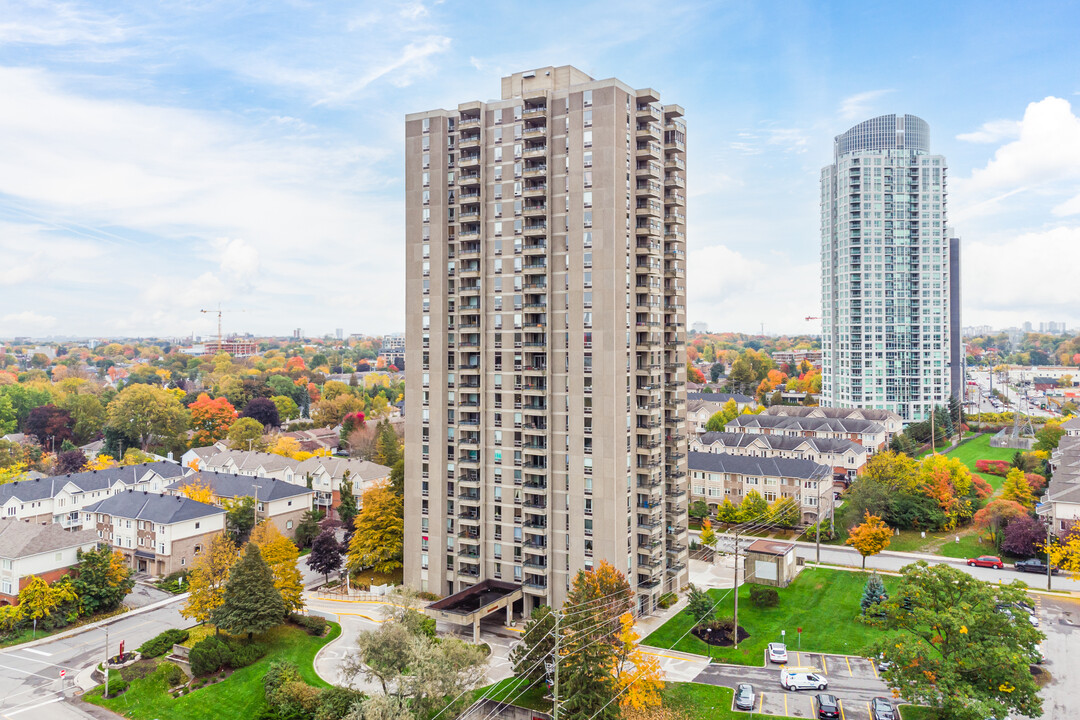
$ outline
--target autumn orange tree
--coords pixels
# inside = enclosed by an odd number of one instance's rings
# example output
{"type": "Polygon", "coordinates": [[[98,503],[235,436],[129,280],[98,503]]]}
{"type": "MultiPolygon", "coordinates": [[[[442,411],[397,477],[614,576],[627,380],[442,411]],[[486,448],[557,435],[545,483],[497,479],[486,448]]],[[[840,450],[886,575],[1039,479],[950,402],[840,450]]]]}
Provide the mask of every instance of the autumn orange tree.
{"type": "Polygon", "coordinates": [[[214,611],[222,604],[229,573],[238,556],[237,547],[225,533],[220,533],[213,538],[209,547],[196,557],[189,575],[188,584],[189,596],[187,601],[181,609],[181,614],[185,617],[194,619],[200,622],[207,622],[212,616],[214,611]]]}
{"type": "Polygon", "coordinates": [[[973,522],[974,526],[987,533],[992,543],[999,548],[1003,539],[1005,527],[1014,519],[1026,514],[1026,510],[1020,503],[1002,498],[998,498],[988,504],[974,515],[973,522]]]}
{"type": "Polygon", "coordinates": [[[854,547],[859,551],[862,557],[862,568],[865,569],[866,557],[878,554],[889,545],[892,531],[877,515],[871,515],[867,510],[863,522],[850,530],[849,535],[845,543],[854,547]]]}
{"type": "Polygon", "coordinates": [[[618,690],[623,693],[620,699],[621,708],[632,708],[636,710],[661,706],[661,692],[664,687],[659,659],[654,655],[643,652],[638,644],[639,636],[634,629],[634,616],[630,613],[625,613],[618,618],[620,623],[619,642],[615,655],[615,679],[618,690]]]}
{"type": "Polygon", "coordinates": [[[214,497],[212,489],[202,480],[201,476],[196,474],[191,481],[180,487],[180,493],[184,496],[192,500],[208,504],[213,504],[214,497]]]}
{"type": "Polygon", "coordinates": [[[282,534],[273,521],[265,520],[254,527],[249,542],[257,545],[264,560],[272,572],[274,585],[290,611],[300,610],[304,608],[302,575],[297,565],[299,552],[294,542],[282,534]]]}
{"type": "Polygon", "coordinates": [[[194,433],[192,440],[194,446],[206,446],[211,445],[226,437],[231,426],[236,420],[238,415],[234,406],[224,397],[211,399],[206,393],[202,393],[189,407],[191,414],[190,425],[194,433]]]}

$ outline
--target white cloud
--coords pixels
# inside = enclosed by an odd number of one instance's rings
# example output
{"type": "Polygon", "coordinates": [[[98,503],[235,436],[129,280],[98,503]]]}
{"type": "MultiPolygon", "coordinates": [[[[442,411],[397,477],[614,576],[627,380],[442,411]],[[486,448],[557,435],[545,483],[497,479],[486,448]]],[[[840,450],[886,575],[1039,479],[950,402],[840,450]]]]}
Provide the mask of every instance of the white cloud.
{"type": "Polygon", "coordinates": [[[977,131],[957,135],[956,139],[966,142],[977,143],[994,143],[1019,137],[1022,127],[1022,122],[1010,120],[995,120],[984,123],[977,131]]]}
{"type": "Polygon", "coordinates": [[[1072,268],[1080,267],[1080,227],[1059,227],[1050,230],[1023,233],[1004,243],[991,243],[964,240],[962,250],[962,288],[965,325],[989,323],[1001,327],[1019,324],[1026,320],[1039,319],[1066,321],[1072,326],[1080,323],[1080,307],[1077,303],[1076,285],[1070,280],[1072,268]],[[1018,273],[1019,267],[1038,274],[1038,283],[1026,273],[1018,273]]]}
{"type": "Polygon", "coordinates": [[[0,323],[4,329],[5,335],[17,335],[40,336],[57,325],[57,318],[50,315],[44,315],[31,311],[23,311],[16,313],[10,313],[0,317],[0,323]]]}
{"type": "Polygon", "coordinates": [[[1078,195],[1052,208],[1053,215],[1061,217],[1080,214],[1080,195],[1078,195]]]}
{"type": "Polygon", "coordinates": [[[875,101],[879,98],[894,91],[890,89],[879,89],[855,94],[842,99],[838,113],[842,120],[851,121],[868,119],[876,113],[873,109],[876,105],[875,101]]]}
{"type": "Polygon", "coordinates": [[[278,306],[278,314],[236,318],[234,328],[282,329],[309,319],[318,294],[346,294],[348,307],[332,309],[325,323],[356,322],[374,330],[394,330],[403,320],[399,310],[359,302],[355,278],[364,277],[363,293],[375,297],[399,295],[404,262],[400,243],[402,214],[395,175],[376,170],[393,149],[358,146],[348,139],[319,137],[307,142],[290,137],[291,128],[263,123],[261,117],[241,118],[254,122],[243,126],[238,118],[117,100],[90,99],[61,88],[54,76],[39,70],[0,68],[0,94],[14,111],[0,114],[0,207],[13,219],[0,228],[0,249],[5,256],[0,285],[20,290],[5,293],[5,310],[46,312],[85,332],[108,322],[116,333],[182,333],[203,322],[197,309],[233,300],[252,308],[278,306]],[[65,283],[65,292],[44,298],[29,287],[38,282],[65,283]]]}
{"type": "Polygon", "coordinates": [[[687,266],[687,322],[706,320],[712,328],[740,329],[750,332],[758,330],[763,322],[767,333],[819,332],[820,323],[806,322],[804,317],[820,315],[819,268],[817,263],[799,265],[792,262],[786,254],[762,252],[757,257],[750,257],[722,244],[689,250],[687,266]]]}
{"type": "MultiPolygon", "coordinates": [[[[1053,212],[1059,216],[1076,213],[1079,201],[1075,196],[1080,188],[1080,120],[1066,99],[1049,97],[1028,105],[1014,139],[999,147],[984,167],[974,169],[969,178],[954,178],[951,183],[955,204],[953,219],[961,222],[1014,207],[1003,200],[1022,193],[1026,196],[1044,197],[1054,205],[1053,212]]],[[[1025,203],[1030,211],[1035,201],[1028,199],[1025,203]]]]}
{"type": "Polygon", "coordinates": [[[0,0],[0,45],[9,44],[61,46],[86,43],[93,44],[115,43],[124,40],[127,35],[126,28],[115,18],[81,9],[76,3],[20,0],[16,2],[0,0]]]}

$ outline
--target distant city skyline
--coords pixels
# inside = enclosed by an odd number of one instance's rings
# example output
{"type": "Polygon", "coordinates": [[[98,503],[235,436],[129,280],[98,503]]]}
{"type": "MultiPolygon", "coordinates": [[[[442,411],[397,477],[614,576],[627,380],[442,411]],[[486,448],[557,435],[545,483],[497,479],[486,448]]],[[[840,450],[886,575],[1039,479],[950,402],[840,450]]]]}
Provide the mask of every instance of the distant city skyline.
{"type": "Polygon", "coordinates": [[[516,22],[516,10],[498,3],[256,4],[224,10],[221,5],[82,2],[34,4],[0,0],[0,89],[6,100],[0,114],[0,219],[0,335],[180,335],[211,332],[216,322],[198,311],[218,305],[249,310],[224,325],[238,331],[275,335],[300,326],[319,336],[342,326],[379,334],[404,328],[404,114],[418,107],[454,108],[459,98],[492,96],[490,79],[524,67],[573,64],[596,78],[628,77],[676,96],[693,112],[698,162],[687,168],[688,316],[719,330],[789,334],[820,331],[818,316],[818,169],[829,160],[836,128],[889,112],[911,112],[929,121],[934,149],[950,158],[951,217],[964,246],[964,324],[1009,327],[1040,316],[1080,327],[1074,288],[1052,270],[1080,265],[1080,51],[1073,38],[1080,11],[1074,4],[930,3],[873,6],[853,3],[788,3],[781,7],[670,2],[646,24],[626,4],[557,2],[530,19],[530,41],[510,48],[477,41],[485,30],[516,22]]]}

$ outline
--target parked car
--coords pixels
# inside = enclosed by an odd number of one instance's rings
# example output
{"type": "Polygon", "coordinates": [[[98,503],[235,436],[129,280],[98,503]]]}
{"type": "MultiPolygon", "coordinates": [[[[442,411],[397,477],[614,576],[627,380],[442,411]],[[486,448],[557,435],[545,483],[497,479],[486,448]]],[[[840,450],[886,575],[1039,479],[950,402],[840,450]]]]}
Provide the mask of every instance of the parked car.
{"type": "Polygon", "coordinates": [[[883,697],[874,697],[871,702],[871,716],[872,720],[895,720],[895,713],[891,701],[883,697]]]}
{"type": "Polygon", "coordinates": [[[879,673],[884,672],[888,670],[892,667],[892,663],[886,660],[883,654],[881,654],[876,661],[876,668],[879,673]]]}
{"type": "Polygon", "coordinates": [[[795,690],[815,689],[820,691],[826,689],[828,685],[828,681],[824,676],[814,673],[790,671],[786,669],[781,672],[780,684],[784,689],[795,690]]]}
{"type": "Polygon", "coordinates": [[[839,705],[836,697],[829,694],[819,693],[815,697],[816,718],[831,719],[840,717],[839,705]]]}
{"type": "MultiPolygon", "coordinates": [[[[1045,562],[1036,558],[1032,558],[1018,561],[1014,564],[1014,569],[1021,572],[1030,572],[1045,575],[1047,571],[1047,566],[1045,562]]],[[[1050,572],[1054,575],[1059,574],[1059,568],[1053,567],[1050,572]]]]}
{"type": "Polygon", "coordinates": [[[735,708],[742,710],[753,711],[755,704],[755,694],[753,686],[747,683],[742,683],[738,685],[735,695],[735,708]]]}
{"type": "Polygon", "coordinates": [[[996,611],[1004,613],[1014,620],[1019,616],[1022,619],[1026,619],[1035,627],[1039,627],[1040,623],[1039,619],[1033,611],[1017,603],[1000,603],[995,606],[996,611]]]}
{"type": "Polygon", "coordinates": [[[783,664],[787,663],[788,659],[786,648],[786,645],[782,643],[769,643],[767,652],[769,661],[773,663],[783,664]]]}
{"type": "Polygon", "coordinates": [[[984,555],[977,558],[972,558],[967,560],[967,565],[969,566],[986,567],[998,569],[1003,569],[1004,564],[1000,558],[996,556],[992,556],[984,555]]]}

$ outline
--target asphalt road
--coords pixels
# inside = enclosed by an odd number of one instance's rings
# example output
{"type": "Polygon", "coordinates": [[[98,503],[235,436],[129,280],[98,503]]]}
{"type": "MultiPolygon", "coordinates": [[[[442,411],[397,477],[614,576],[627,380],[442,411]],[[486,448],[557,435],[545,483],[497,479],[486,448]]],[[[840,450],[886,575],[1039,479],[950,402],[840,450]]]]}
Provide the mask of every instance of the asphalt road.
{"type": "MultiPolygon", "coordinates": [[[[103,660],[105,656],[106,628],[100,627],[71,637],[50,642],[30,648],[16,647],[0,651],[0,718],[15,718],[19,720],[54,720],[84,719],[86,714],[62,701],[59,672],[66,669],[66,681],[73,683],[75,677],[81,670],[103,660]]],[[[109,655],[117,653],[121,639],[125,642],[125,650],[132,650],[164,630],[190,624],[179,613],[180,604],[179,599],[173,604],[133,616],[120,618],[108,626],[109,655]]]]}
{"type": "MultiPolygon", "coordinates": [[[[844,710],[845,719],[863,720],[870,718],[869,703],[873,697],[891,697],[891,691],[879,677],[872,663],[865,658],[807,653],[797,654],[789,650],[789,666],[812,669],[827,679],[828,687],[824,692],[838,697],[844,710]]],[[[797,717],[813,717],[813,698],[818,690],[786,691],[780,685],[781,666],[772,664],[761,667],[752,667],[718,664],[710,664],[694,681],[735,688],[740,683],[750,682],[753,686],[757,697],[756,712],[797,717]]]]}
{"type": "Polygon", "coordinates": [[[1077,709],[1080,705],[1080,625],[1080,599],[1064,598],[1040,595],[1037,599],[1038,611],[1042,621],[1040,629],[1047,635],[1042,652],[1048,658],[1042,667],[1051,675],[1050,682],[1042,688],[1043,706],[1043,718],[1050,720],[1072,718],[1078,715],[1077,709]]]}

